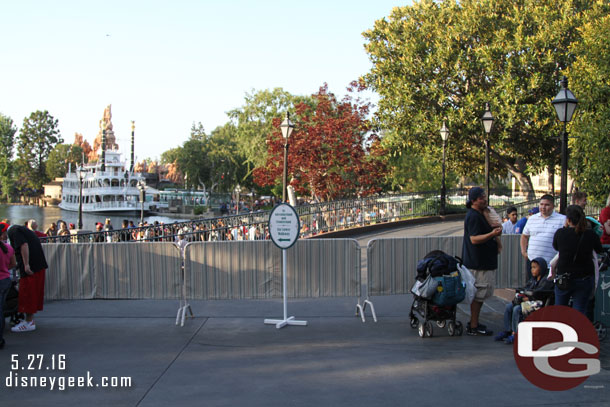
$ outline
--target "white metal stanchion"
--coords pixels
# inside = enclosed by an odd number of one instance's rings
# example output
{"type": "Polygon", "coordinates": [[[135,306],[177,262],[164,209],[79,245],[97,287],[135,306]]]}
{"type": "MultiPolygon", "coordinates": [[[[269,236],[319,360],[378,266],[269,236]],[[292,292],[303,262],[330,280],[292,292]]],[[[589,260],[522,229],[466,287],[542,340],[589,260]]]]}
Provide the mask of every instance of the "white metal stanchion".
{"type": "Polygon", "coordinates": [[[177,313],[176,321],[176,325],[181,324],[179,325],[184,326],[185,319],[187,316],[187,309],[190,314],[190,318],[195,318],[190,305],[187,300],[186,295],[186,291],[185,270],[184,266],[185,262],[184,253],[181,249],[182,266],[181,267],[182,289],[181,298],[179,303],[179,307],[177,313]]]}
{"type": "Polygon", "coordinates": [[[286,263],[287,265],[286,256],[286,249],[282,249],[282,254],[283,281],[283,320],[273,319],[265,319],[264,322],[266,324],[275,324],[277,329],[283,328],[284,326],[289,325],[306,326],[308,321],[295,320],[293,316],[287,318],[287,300],[286,279],[287,281],[286,272],[286,263]]]}

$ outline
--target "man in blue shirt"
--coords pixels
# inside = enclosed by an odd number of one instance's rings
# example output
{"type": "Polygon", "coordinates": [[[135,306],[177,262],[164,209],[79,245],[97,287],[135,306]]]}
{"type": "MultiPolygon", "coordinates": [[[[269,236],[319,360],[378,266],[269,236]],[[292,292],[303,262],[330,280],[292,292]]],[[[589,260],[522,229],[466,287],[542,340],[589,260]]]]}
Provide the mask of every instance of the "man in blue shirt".
{"type": "Polygon", "coordinates": [[[515,226],[514,230],[515,234],[522,234],[523,230],[524,229],[528,219],[531,215],[537,214],[539,211],[539,207],[534,207],[536,208],[532,208],[528,211],[528,215],[519,220],[515,226]]]}
{"type": "Polygon", "coordinates": [[[487,336],[494,333],[479,322],[479,316],[484,300],[492,296],[495,288],[495,274],[497,269],[499,248],[495,238],[501,235],[502,227],[492,228],[484,217],[483,212],[488,206],[487,197],[483,189],[479,187],[474,187],[469,192],[469,199],[466,204],[468,210],[464,224],[464,233],[462,257],[464,265],[470,269],[474,276],[476,281],[475,285],[477,289],[474,300],[471,304],[471,318],[467,326],[467,334],[472,335],[482,335],[487,336]]]}

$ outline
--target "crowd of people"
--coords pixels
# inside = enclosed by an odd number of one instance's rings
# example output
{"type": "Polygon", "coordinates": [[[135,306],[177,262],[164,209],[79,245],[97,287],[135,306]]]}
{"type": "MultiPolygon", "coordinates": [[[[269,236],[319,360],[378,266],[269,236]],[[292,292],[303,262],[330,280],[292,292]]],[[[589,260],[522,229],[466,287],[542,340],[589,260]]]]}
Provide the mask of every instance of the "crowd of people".
{"type": "Polygon", "coordinates": [[[514,301],[506,306],[504,318],[504,329],[494,339],[512,344],[520,322],[526,314],[541,307],[552,298],[555,305],[571,306],[591,319],[596,289],[599,277],[597,256],[605,251],[601,244],[610,245],[610,194],[598,220],[586,216],[584,210],[587,203],[586,193],[578,191],[572,195],[572,205],[567,207],[565,215],[555,211],[553,196],[547,194],[542,196],[537,207],[529,210],[527,216],[519,221],[516,208],[508,207],[503,224],[493,220],[493,209],[488,206],[487,197],[483,189],[476,186],[470,190],[467,205],[469,209],[464,224],[464,240],[462,256],[464,263],[472,272],[476,281],[477,292],[471,306],[471,318],[467,326],[467,333],[471,335],[490,335],[494,333],[479,322],[480,311],[485,300],[491,296],[495,287],[495,278],[501,246],[498,237],[502,234],[520,234],[521,252],[526,261],[525,275],[526,285],[520,288],[514,301]]]}
{"type": "MultiPolygon", "coordinates": [[[[246,214],[229,216],[213,219],[203,219],[186,222],[166,223],[155,221],[150,223],[145,221],[137,225],[132,221],[126,219],[116,228],[109,219],[95,224],[95,232],[77,232],[74,224],[59,220],[51,224],[45,232],[48,237],[42,241],[50,243],[65,243],[145,241],[175,241],[180,233],[188,241],[266,240],[271,238],[267,227],[268,212],[251,212],[246,214]]],[[[307,237],[330,231],[357,226],[362,226],[375,222],[385,222],[418,215],[411,202],[384,202],[358,207],[345,207],[333,208],[329,205],[320,205],[310,213],[300,216],[301,228],[301,237],[307,237]]]]}

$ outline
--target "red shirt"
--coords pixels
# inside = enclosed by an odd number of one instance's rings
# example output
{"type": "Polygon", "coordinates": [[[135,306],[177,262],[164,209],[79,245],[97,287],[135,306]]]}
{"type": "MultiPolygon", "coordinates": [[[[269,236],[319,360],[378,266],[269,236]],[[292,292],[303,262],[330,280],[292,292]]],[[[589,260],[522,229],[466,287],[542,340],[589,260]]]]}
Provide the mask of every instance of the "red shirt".
{"type": "Polygon", "coordinates": [[[604,244],[610,244],[610,235],[607,234],[605,229],[604,224],[609,218],[610,220],[610,206],[606,206],[608,207],[603,208],[600,214],[599,220],[602,225],[602,230],[603,232],[601,238],[601,243],[604,244]]]}

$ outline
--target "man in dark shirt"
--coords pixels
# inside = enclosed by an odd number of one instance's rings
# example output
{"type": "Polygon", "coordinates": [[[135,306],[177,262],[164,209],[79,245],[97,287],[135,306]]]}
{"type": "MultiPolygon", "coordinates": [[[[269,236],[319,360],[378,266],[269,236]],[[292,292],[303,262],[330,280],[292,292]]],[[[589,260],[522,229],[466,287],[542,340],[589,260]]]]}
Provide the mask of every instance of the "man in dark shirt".
{"type": "Polygon", "coordinates": [[[465,266],[469,268],[475,277],[476,294],[471,306],[471,318],[467,326],[467,334],[472,335],[490,335],[494,332],[487,329],[484,325],[479,323],[479,316],[484,300],[493,295],[495,284],[495,275],[499,248],[495,238],[501,235],[502,228],[498,227],[494,229],[490,226],[483,214],[488,205],[486,195],[483,189],[479,187],[474,187],[469,192],[469,199],[466,205],[468,209],[464,224],[464,234],[462,258],[465,266]]]}
{"type": "Polygon", "coordinates": [[[43,309],[45,270],[48,267],[44,253],[39,239],[33,231],[21,225],[14,225],[9,228],[7,233],[11,244],[15,252],[17,263],[17,267],[20,271],[19,296],[19,300],[18,311],[26,314],[26,319],[11,329],[14,332],[21,332],[32,331],[36,329],[33,319],[33,315],[38,311],[43,309]]]}

